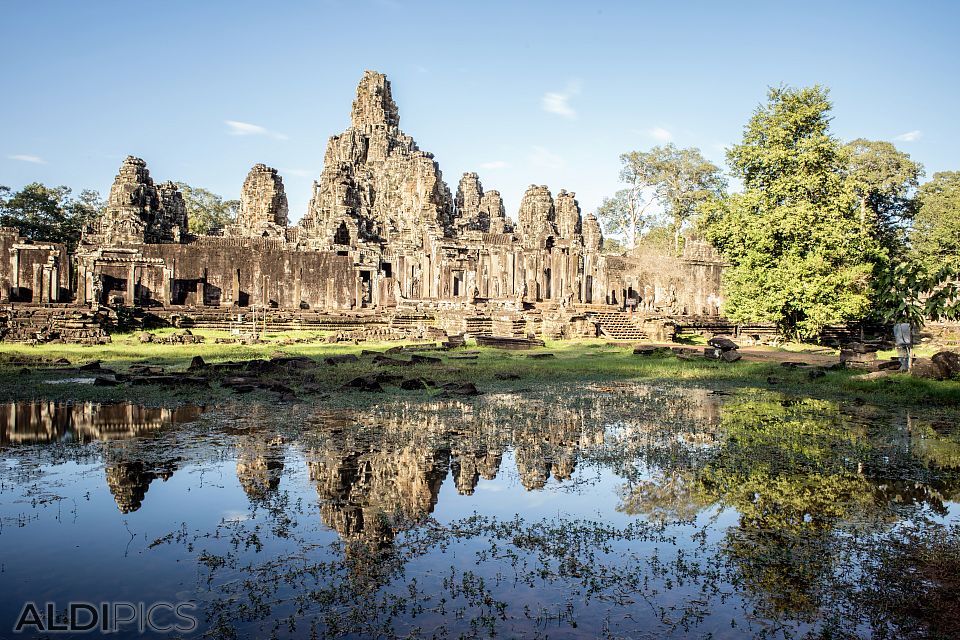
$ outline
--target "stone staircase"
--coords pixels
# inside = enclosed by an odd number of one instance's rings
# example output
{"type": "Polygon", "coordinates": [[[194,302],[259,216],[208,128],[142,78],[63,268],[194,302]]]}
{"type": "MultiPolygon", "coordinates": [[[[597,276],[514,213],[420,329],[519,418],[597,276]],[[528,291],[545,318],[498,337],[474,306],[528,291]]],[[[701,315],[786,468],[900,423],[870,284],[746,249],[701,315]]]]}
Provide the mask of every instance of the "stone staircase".
{"type": "Polygon", "coordinates": [[[648,336],[641,326],[638,318],[631,318],[630,314],[622,312],[606,312],[597,314],[596,319],[601,332],[604,336],[613,340],[622,341],[638,341],[646,339],[648,336]]]}

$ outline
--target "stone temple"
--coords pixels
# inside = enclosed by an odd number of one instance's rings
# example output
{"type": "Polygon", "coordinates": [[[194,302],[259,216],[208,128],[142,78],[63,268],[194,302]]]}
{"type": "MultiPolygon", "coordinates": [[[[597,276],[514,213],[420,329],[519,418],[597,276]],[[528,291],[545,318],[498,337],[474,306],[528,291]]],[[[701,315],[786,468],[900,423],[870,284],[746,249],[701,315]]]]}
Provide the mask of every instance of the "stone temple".
{"type": "MultiPolygon", "coordinates": [[[[275,321],[283,318],[300,326],[387,327],[435,326],[455,334],[568,337],[586,335],[643,332],[643,325],[632,313],[627,327],[620,312],[633,306],[640,317],[700,317],[717,315],[721,264],[707,244],[689,242],[683,256],[604,256],[601,228],[594,215],[583,216],[574,192],[532,184],[523,196],[515,221],[507,216],[499,192],[485,189],[477,173],[463,173],[454,194],[443,178],[437,160],[400,129],[400,115],[385,75],[368,70],[361,80],[352,105],[350,127],[329,139],[321,175],[313,184],[309,206],[298,226],[291,226],[283,181],[276,169],[255,163],[243,183],[237,222],[206,236],[191,235],[184,200],[173,182],[155,183],[144,160],[128,156],[115,178],[104,215],[85,232],[74,255],[68,255],[62,245],[25,242],[11,229],[0,229],[0,294],[4,303],[98,309],[121,305],[145,308],[162,317],[192,318],[215,326],[248,308],[262,309],[275,321]]],[[[17,304],[9,304],[7,323],[13,327],[17,304]]]]}

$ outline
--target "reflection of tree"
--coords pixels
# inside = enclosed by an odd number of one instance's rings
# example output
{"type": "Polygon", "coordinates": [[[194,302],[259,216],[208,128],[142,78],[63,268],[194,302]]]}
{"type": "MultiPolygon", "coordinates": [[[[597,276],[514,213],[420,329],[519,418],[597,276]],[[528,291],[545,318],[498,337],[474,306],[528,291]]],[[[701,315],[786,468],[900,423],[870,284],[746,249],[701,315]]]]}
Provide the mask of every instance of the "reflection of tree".
{"type": "Polygon", "coordinates": [[[714,502],[713,496],[703,491],[702,486],[693,479],[693,475],[688,472],[670,470],[657,473],[653,479],[648,480],[644,479],[636,480],[629,485],[627,490],[621,492],[622,503],[618,509],[629,515],[643,515],[652,520],[658,521],[693,520],[700,511],[714,502]]]}

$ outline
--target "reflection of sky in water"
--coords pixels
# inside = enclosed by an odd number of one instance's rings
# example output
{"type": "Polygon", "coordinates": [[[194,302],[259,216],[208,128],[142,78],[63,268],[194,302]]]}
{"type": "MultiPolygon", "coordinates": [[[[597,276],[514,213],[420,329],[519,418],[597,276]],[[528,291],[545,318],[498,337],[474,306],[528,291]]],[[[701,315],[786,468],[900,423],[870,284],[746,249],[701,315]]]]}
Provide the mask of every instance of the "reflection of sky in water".
{"type": "MultiPolygon", "coordinates": [[[[304,406],[229,407],[219,411],[147,409],[125,405],[53,405],[47,402],[0,406],[5,461],[0,472],[0,546],[2,554],[0,625],[8,629],[24,601],[217,600],[247,573],[244,564],[330,562],[343,574],[344,542],[402,550],[426,530],[459,527],[476,514],[508,523],[516,518],[569,531],[590,522],[625,530],[655,513],[649,501],[663,500],[665,509],[690,514],[691,522],[669,524],[658,539],[608,540],[583,558],[599,569],[640,562],[657,589],[623,597],[609,587],[589,596],[570,585],[588,580],[581,574],[535,579],[539,559],[530,553],[519,569],[506,559],[512,533],[497,541],[499,556],[490,553],[490,535],[465,536],[410,553],[400,574],[380,583],[380,593],[405,594],[412,578],[428,593],[443,594],[450,567],[482,575],[491,596],[509,603],[509,620],[497,622],[507,634],[549,628],[561,638],[611,625],[623,633],[640,623],[669,637],[713,633],[718,637],[752,636],[767,623],[746,620],[765,583],[748,560],[724,557],[742,535],[755,535],[744,521],[752,517],[790,537],[815,538],[848,522],[880,521],[878,533],[904,518],[932,515],[937,522],[957,522],[958,469],[931,469],[955,461],[956,436],[935,431],[914,415],[909,429],[922,431],[923,447],[914,447],[898,415],[860,408],[847,412],[827,403],[795,406],[771,396],[763,405],[719,399],[704,392],[618,385],[521,397],[504,394],[486,397],[471,405],[406,402],[389,398],[366,411],[316,413],[304,406]],[[772,470],[775,481],[797,474],[816,491],[835,490],[842,507],[819,531],[810,523],[824,514],[784,517],[776,493],[792,490],[771,481],[771,495],[741,495],[738,490],[772,470]],[[745,572],[747,588],[730,585],[731,574],[718,573],[713,597],[701,606],[702,576],[678,582],[649,563],[653,557],[675,558],[679,548],[704,567],[745,572]],[[671,628],[667,623],[700,606],[705,610],[692,627],[671,628]],[[233,557],[239,563],[209,571],[200,556],[233,557]],[[575,613],[576,629],[563,620],[568,606],[575,613]],[[934,514],[927,504],[942,504],[947,513],[934,514]],[[915,459],[915,448],[929,459],[915,459]]],[[[413,621],[401,615],[393,624],[400,633],[414,625],[458,624],[450,611],[429,613],[434,600],[413,621]]],[[[244,622],[241,629],[250,635],[270,626],[268,622],[244,622]]],[[[801,616],[787,622],[799,631],[810,621],[801,616]]],[[[298,593],[293,585],[279,591],[279,600],[298,593]]],[[[770,595],[772,602],[790,601],[790,593],[770,595]]],[[[465,596],[450,593],[451,604],[465,596]]]]}

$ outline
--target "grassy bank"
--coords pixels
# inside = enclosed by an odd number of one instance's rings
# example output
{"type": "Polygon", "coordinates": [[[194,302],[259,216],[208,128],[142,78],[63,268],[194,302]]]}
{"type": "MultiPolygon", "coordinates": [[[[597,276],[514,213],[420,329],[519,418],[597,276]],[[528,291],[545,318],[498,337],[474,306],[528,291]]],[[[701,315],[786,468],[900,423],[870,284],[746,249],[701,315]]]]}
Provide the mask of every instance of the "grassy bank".
{"type": "MultiPolygon", "coordinates": [[[[306,356],[319,361],[317,368],[277,373],[302,399],[364,395],[339,391],[339,387],[354,377],[381,372],[406,378],[423,378],[439,385],[452,382],[472,382],[482,391],[528,390],[550,382],[602,381],[658,381],[726,390],[760,388],[775,389],[814,397],[860,399],[877,404],[935,404],[960,407],[960,382],[922,380],[901,374],[876,380],[857,379],[858,371],[832,370],[817,378],[809,374],[814,367],[783,368],[776,362],[740,362],[729,364],[699,358],[681,359],[665,351],[652,356],[633,355],[633,346],[613,344],[600,340],[550,342],[543,348],[527,351],[507,351],[469,346],[465,351],[476,359],[463,359],[465,350],[423,352],[441,359],[440,363],[377,366],[363,351],[385,351],[398,342],[328,344],[318,339],[307,342],[290,342],[297,339],[318,338],[307,334],[280,334],[259,345],[216,344],[213,340],[224,333],[197,332],[207,338],[204,344],[174,345],[140,342],[134,335],[115,335],[113,343],[101,346],[0,344],[0,401],[31,399],[116,401],[130,400],[151,404],[191,402],[209,403],[235,396],[231,390],[220,387],[218,376],[212,376],[210,388],[171,388],[152,385],[104,387],[76,383],[50,384],[55,380],[86,375],[75,373],[75,367],[98,359],[106,367],[122,373],[134,365],[162,366],[168,372],[184,371],[197,354],[209,363],[289,356],[306,356]],[[323,364],[324,357],[355,353],[360,360],[336,365],[323,364]],[[71,364],[53,365],[60,357],[71,364]],[[530,357],[549,352],[553,357],[530,357]]],[[[383,388],[389,393],[436,393],[440,391],[404,392],[388,382],[383,388]]],[[[259,391],[254,393],[269,400],[277,394],[259,391]]],[[[161,336],[172,332],[165,329],[156,333],[161,336]]]]}

